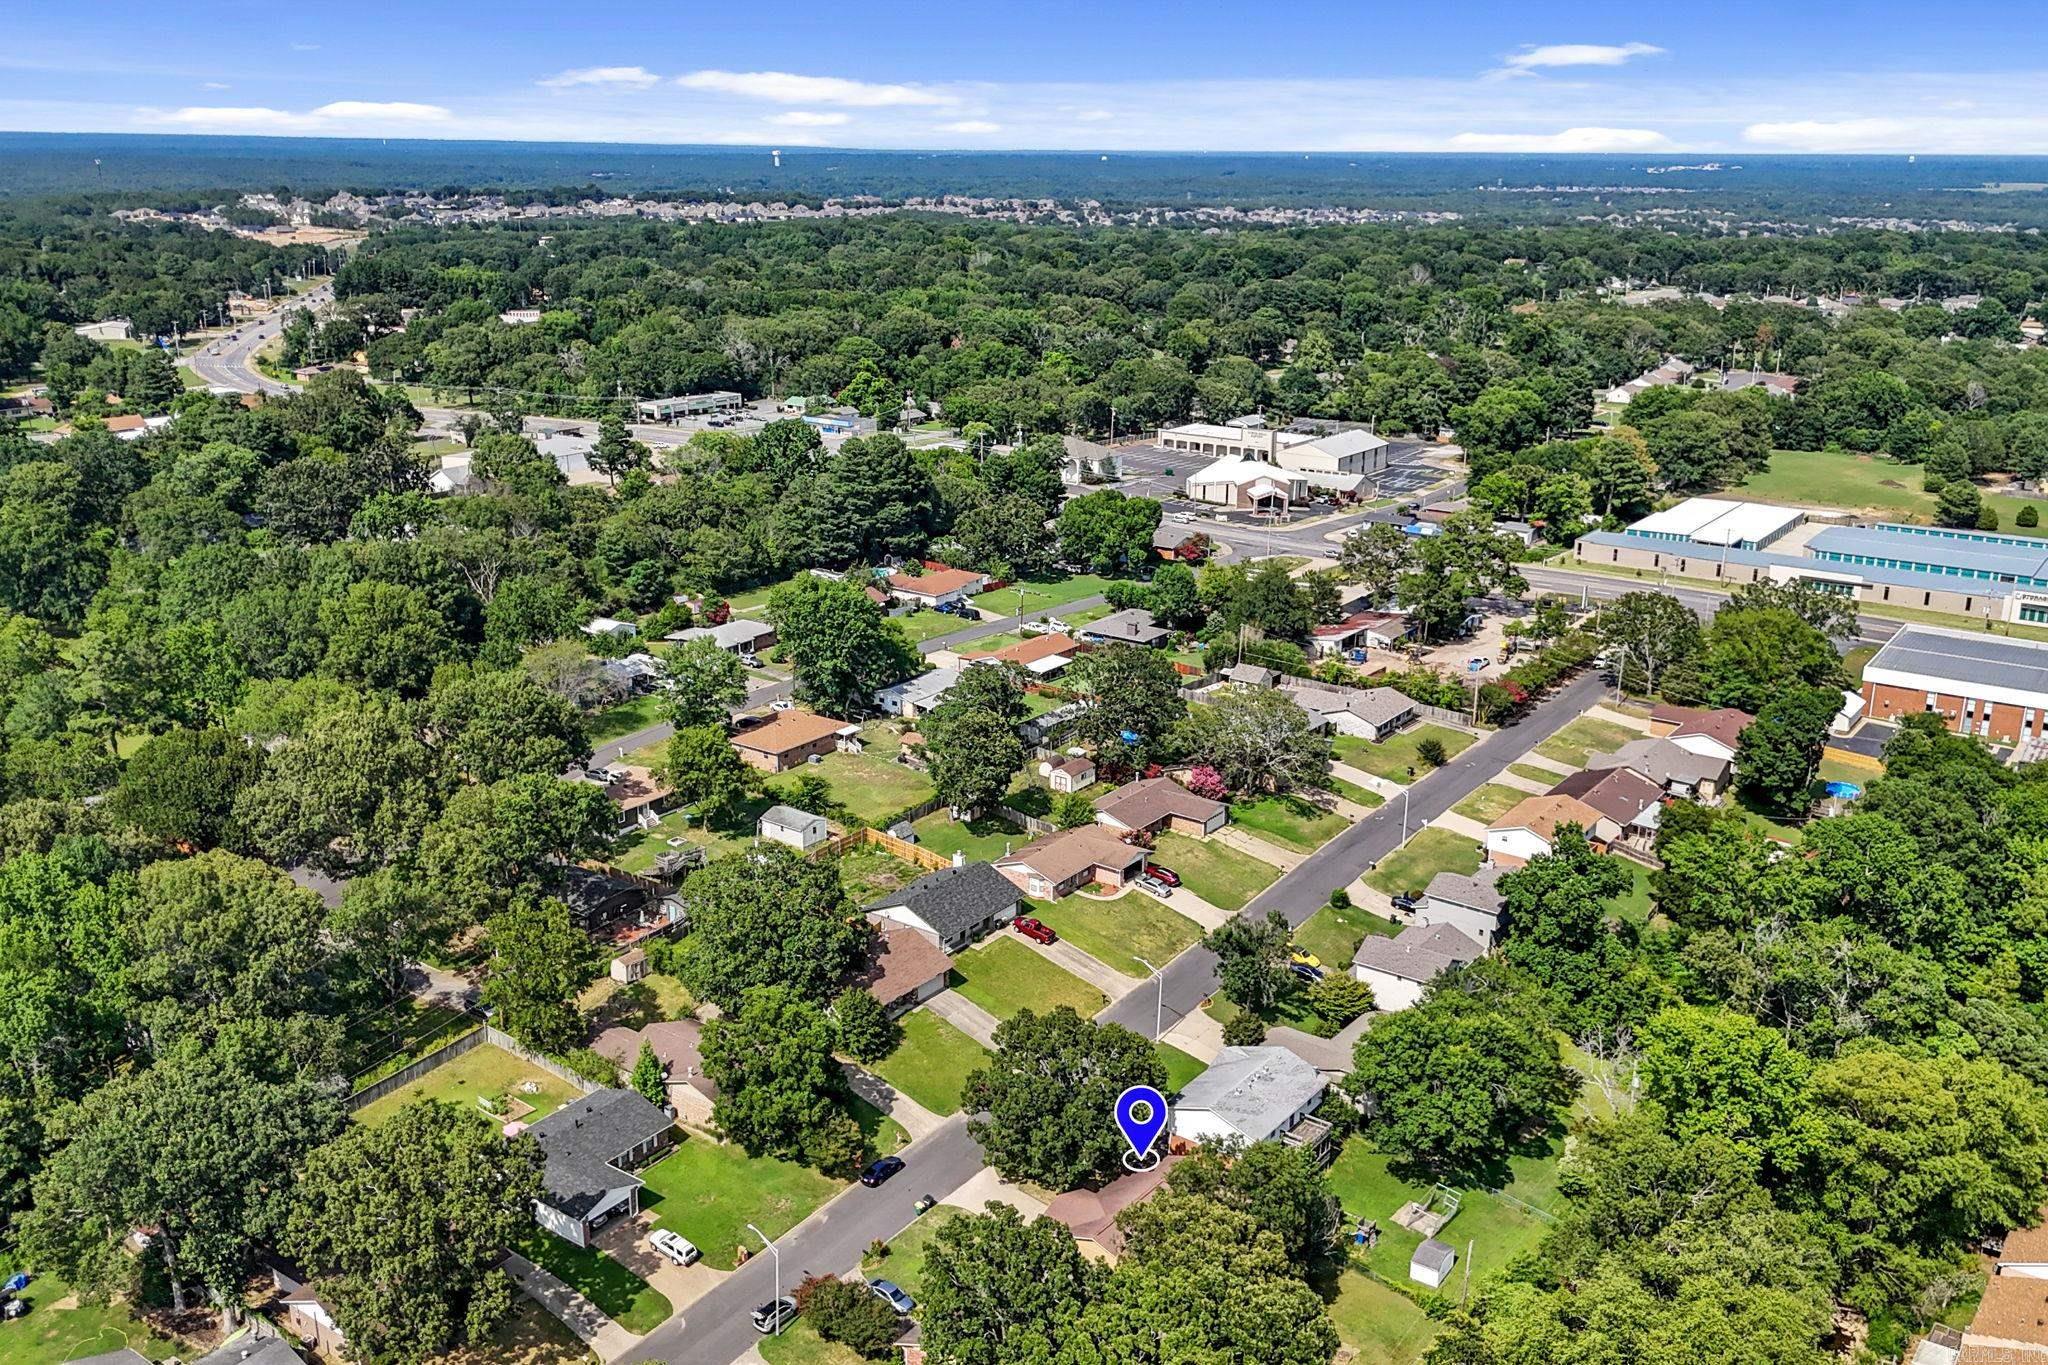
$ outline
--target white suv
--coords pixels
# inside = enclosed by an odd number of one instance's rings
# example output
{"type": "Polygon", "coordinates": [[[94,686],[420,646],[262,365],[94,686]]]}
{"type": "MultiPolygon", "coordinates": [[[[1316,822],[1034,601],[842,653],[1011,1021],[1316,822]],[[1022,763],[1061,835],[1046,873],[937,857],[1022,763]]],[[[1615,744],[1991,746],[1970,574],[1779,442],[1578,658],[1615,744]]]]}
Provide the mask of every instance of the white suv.
{"type": "Polygon", "coordinates": [[[682,1267],[687,1267],[701,1258],[701,1252],[689,1241],[674,1231],[664,1229],[654,1232],[649,1238],[649,1245],[654,1251],[682,1267]]]}

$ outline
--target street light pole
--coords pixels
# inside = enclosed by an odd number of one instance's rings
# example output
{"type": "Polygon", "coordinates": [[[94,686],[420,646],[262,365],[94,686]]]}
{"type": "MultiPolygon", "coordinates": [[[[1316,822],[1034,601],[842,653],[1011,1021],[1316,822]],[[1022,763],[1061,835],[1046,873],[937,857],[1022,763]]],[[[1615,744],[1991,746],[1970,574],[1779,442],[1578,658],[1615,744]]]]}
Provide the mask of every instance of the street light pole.
{"type": "Polygon", "coordinates": [[[775,1292],[773,1300],[776,1316],[774,1335],[778,1337],[782,1334],[784,1315],[780,1312],[781,1284],[779,1250],[771,1239],[755,1225],[749,1221],[746,1226],[762,1239],[765,1249],[769,1251],[774,1261],[775,1292]]]}
{"type": "Polygon", "coordinates": [[[1155,1031],[1153,1037],[1155,1042],[1159,1041],[1163,1028],[1163,976],[1159,968],[1145,959],[1134,954],[1133,959],[1145,966],[1153,973],[1157,987],[1155,1010],[1155,1031]]]}

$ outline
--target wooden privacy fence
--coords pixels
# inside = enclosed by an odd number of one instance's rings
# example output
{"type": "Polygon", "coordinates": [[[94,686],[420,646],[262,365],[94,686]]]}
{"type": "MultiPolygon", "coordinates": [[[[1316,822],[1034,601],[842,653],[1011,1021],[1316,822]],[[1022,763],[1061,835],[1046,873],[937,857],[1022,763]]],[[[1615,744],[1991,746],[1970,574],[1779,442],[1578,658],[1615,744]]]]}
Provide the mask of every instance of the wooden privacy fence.
{"type": "Polygon", "coordinates": [[[812,858],[837,857],[864,847],[878,847],[895,857],[927,870],[939,870],[953,866],[950,858],[872,827],[864,827],[826,841],[814,847],[807,856],[812,858]]]}

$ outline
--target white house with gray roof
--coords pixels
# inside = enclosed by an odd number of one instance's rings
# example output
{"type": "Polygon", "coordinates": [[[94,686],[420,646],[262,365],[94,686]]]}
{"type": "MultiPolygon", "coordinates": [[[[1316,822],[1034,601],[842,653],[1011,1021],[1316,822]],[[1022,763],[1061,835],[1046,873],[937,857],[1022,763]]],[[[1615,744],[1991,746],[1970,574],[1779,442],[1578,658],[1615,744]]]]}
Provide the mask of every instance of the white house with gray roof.
{"type": "Polygon", "coordinates": [[[886,714],[912,718],[920,717],[933,709],[959,680],[960,668],[949,667],[930,670],[904,682],[879,690],[874,699],[878,708],[886,714]]]}
{"type": "Polygon", "coordinates": [[[605,1089],[586,1095],[539,1120],[526,1130],[541,1148],[545,1159],[541,1193],[535,1202],[535,1217],[541,1226],[577,1246],[587,1246],[592,1235],[615,1216],[630,1216],[638,1211],[638,1192],[644,1182],[631,1172],[666,1147],[675,1120],[632,1089],[605,1089]]]}
{"type": "Polygon", "coordinates": [[[1496,864],[1488,864],[1469,876],[1453,872],[1438,872],[1425,889],[1422,906],[1412,913],[1416,923],[1423,926],[1448,925],[1487,950],[1496,946],[1500,938],[1503,899],[1498,883],[1505,869],[1496,864]]]}
{"type": "Polygon", "coordinates": [[[1415,701],[1393,688],[1327,688],[1291,679],[1281,685],[1304,709],[1323,716],[1330,727],[1338,733],[1379,741],[1403,728],[1416,717],[1415,701]]]}
{"type": "Polygon", "coordinates": [[[1485,954],[1483,946],[1449,924],[1410,926],[1392,938],[1368,934],[1358,947],[1352,963],[1352,976],[1372,988],[1377,1010],[1392,1013],[1418,1004],[1429,982],[1441,973],[1477,960],[1485,954]]]}
{"type": "Polygon", "coordinates": [[[736,618],[715,626],[695,627],[667,634],[664,638],[668,642],[687,643],[708,639],[720,649],[735,654],[755,652],[773,646],[776,639],[774,626],[768,622],[736,618]]]}
{"type": "Polygon", "coordinates": [[[1018,913],[1021,897],[1017,886],[988,863],[977,862],[936,870],[863,906],[868,913],[920,930],[934,938],[947,952],[958,953],[983,936],[1011,922],[1018,913]]]}
{"type": "Polygon", "coordinates": [[[757,820],[757,836],[764,840],[783,844],[800,852],[805,852],[830,838],[829,825],[825,818],[787,805],[777,804],[764,811],[757,820]]]}
{"type": "Polygon", "coordinates": [[[1151,612],[1143,608],[1130,608],[1115,612],[1075,628],[1071,632],[1079,641],[1091,644],[1133,644],[1148,647],[1161,646],[1170,640],[1172,631],[1157,624],[1151,612]]]}
{"type": "Polygon", "coordinates": [[[1208,1069],[1188,1083],[1171,1112],[1173,1141],[1188,1145],[1237,1140],[1248,1144],[1269,1141],[1314,1148],[1320,1157],[1328,1154],[1329,1125],[1311,1117],[1325,1095],[1329,1079],[1313,1065],[1287,1049],[1279,1046],[1227,1047],[1221,1049],[1208,1069]]]}

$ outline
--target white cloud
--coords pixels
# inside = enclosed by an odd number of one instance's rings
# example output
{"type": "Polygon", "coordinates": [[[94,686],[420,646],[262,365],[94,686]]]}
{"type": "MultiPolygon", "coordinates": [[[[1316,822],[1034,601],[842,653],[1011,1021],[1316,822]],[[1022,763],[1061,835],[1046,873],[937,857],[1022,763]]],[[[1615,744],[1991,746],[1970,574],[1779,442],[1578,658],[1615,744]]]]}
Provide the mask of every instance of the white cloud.
{"type": "Polygon", "coordinates": [[[225,83],[214,81],[202,82],[201,88],[210,91],[223,91],[231,88],[225,83]]]}
{"type": "Polygon", "coordinates": [[[852,116],[843,112],[825,112],[794,110],[768,116],[766,122],[783,127],[832,127],[847,124],[852,116]]]}
{"type": "Polygon", "coordinates": [[[1650,129],[1579,127],[1553,133],[1460,133],[1448,140],[1451,150],[1514,153],[1553,152],[1561,153],[1628,152],[1670,149],[1674,145],[1664,134],[1650,129]]]}
{"type": "Polygon", "coordinates": [[[371,126],[389,128],[399,125],[445,125],[454,115],[442,106],[409,102],[336,101],[302,113],[259,106],[190,106],[172,110],[142,109],[137,114],[144,122],[190,128],[340,133],[352,127],[371,126]]]}
{"type": "Polygon", "coordinates": [[[1797,151],[1832,152],[1892,148],[1913,141],[1915,135],[1923,126],[1904,120],[1881,117],[1864,117],[1838,120],[1799,120],[1755,123],[1743,129],[1743,140],[1756,144],[1797,151]]]}
{"type": "Polygon", "coordinates": [[[1555,44],[1530,46],[1503,58],[1499,73],[1509,75],[1531,75],[1541,69],[1591,66],[1610,67],[1620,66],[1637,57],[1662,55],[1666,50],[1653,44],[1632,42],[1618,45],[1582,44],[1555,44]]]}
{"type": "Polygon", "coordinates": [[[640,66],[591,67],[566,70],[556,75],[539,80],[537,84],[550,88],[566,88],[584,86],[632,90],[643,90],[659,84],[662,78],[640,66]]]}
{"type": "Polygon", "coordinates": [[[703,70],[676,77],[676,84],[687,89],[703,90],[778,103],[831,104],[868,108],[917,105],[942,106],[958,103],[955,97],[923,87],[889,83],[879,84],[841,78],[804,75],[775,71],[743,72],[703,70]]]}
{"type": "Polygon", "coordinates": [[[995,133],[1001,131],[1001,125],[987,120],[970,119],[940,124],[937,129],[943,132],[982,135],[995,133]]]}

